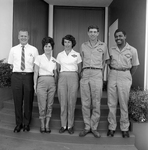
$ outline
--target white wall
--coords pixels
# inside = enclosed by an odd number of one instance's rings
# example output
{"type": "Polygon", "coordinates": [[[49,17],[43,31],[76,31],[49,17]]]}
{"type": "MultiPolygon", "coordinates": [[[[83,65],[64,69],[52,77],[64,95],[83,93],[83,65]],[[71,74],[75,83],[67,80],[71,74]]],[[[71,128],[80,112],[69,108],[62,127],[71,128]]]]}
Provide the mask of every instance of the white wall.
{"type": "Polygon", "coordinates": [[[145,41],[145,68],[144,81],[144,88],[148,90],[148,1],[146,1],[146,28],[145,41]]]}
{"type": "Polygon", "coordinates": [[[12,33],[13,17],[13,0],[0,0],[0,60],[4,58],[7,58],[11,47],[12,47],[12,33]]]}

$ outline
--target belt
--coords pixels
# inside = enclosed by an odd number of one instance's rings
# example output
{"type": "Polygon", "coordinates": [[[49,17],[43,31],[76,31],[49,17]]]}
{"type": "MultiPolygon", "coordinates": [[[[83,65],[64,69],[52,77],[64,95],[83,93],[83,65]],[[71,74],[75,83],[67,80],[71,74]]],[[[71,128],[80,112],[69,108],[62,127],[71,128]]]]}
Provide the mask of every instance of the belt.
{"type": "Polygon", "coordinates": [[[48,76],[53,77],[53,75],[41,75],[38,77],[43,77],[48,76]]]}
{"type": "Polygon", "coordinates": [[[83,71],[85,69],[89,69],[98,70],[102,70],[102,68],[89,67],[85,67],[84,69],[83,67],[83,71]]]}
{"type": "Polygon", "coordinates": [[[131,69],[129,68],[114,68],[112,67],[109,69],[119,71],[129,71],[131,69]]]}
{"type": "Polygon", "coordinates": [[[34,73],[32,72],[13,72],[13,74],[24,75],[30,75],[34,73]]]}

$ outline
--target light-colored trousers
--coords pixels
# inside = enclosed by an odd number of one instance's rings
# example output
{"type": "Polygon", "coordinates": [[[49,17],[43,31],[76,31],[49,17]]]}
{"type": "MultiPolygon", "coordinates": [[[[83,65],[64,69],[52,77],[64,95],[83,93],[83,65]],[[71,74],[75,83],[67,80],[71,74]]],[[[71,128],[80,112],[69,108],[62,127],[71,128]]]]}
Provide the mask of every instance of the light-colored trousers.
{"type": "Polygon", "coordinates": [[[99,124],[100,116],[100,103],[102,95],[102,87],[103,83],[102,78],[102,70],[85,69],[83,70],[82,79],[80,81],[81,99],[82,105],[82,110],[83,118],[85,126],[85,130],[97,130],[98,124],[99,124]],[[91,110],[91,105],[92,107],[92,113],[91,110]]]}
{"type": "Polygon", "coordinates": [[[63,127],[68,125],[68,127],[70,127],[74,126],[74,115],[76,102],[77,98],[78,86],[78,76],[77,72],[73,72],[65,71],[66,72],[62,72],[59,74],[58,85],[58,96],[61,108],[61,126],[63,127]]]}
{"type": "Polygon", "coordinates": [[[116,113],[118,102],[119,100],[120,108],[120,115],[121,113],[120,122],[120,127],[121,131],[128,131],[129,127],[128,109],[129,94],[132,82],[132,79],[130,71],[121,71],[111,70],[109,75],[108,82],[108,102],[109,112],[108,116],[109,128],[111,130],[116,130],[117,124],[116,117],[116,113]]]}
{"type": "Polygon", "coordinates": [[[39,110],[39,118],[41,119],[49,117],[50,118],[52,114],[52,106],[54,101],[54,97],[56,89],[56,87],[54,77],[50,76],[41,76],[38,78],[37,91],[37,98],[39,110]]]}

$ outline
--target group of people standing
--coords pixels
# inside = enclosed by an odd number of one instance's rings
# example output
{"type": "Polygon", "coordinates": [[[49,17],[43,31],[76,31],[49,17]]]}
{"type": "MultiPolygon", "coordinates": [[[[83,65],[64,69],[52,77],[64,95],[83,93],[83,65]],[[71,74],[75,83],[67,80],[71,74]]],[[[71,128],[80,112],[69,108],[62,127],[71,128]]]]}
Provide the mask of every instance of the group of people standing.
{"type": "Polygon", "coordinates": [[[71,35],[67,35],[61,39],[64,50],[58,54],[56,60],[52,55],[54,47],[54,40],[50,37],[43,38],[42,43],[42,47],[44,51],[43,55],[38,55],[38,52],[36,48],[28,44],[29,36],[28,31],[20,31],[18,37],[20,44],[12,48],[11,48],[8,60],[8,63],[12,65],[13,70],[12,79],[12,88],[15,108],[16,126],[14,132],[26,131],[30,131],[30,126],[32,114],[32,110],[34,91],[37,95],[37,98],[39,110],[39,117],[41,121],[40,130],[41,134],[42,132],[51,133],[50,124],[50,119],[52,115],[52,107],[54,100],[55,92],[57,92],[61,110],[60,116],[61,120],[61,128],[59,129],[59,133],[63,133],[67,130],[69,134],[74,134],[74,116],[77,97],[77,93],[80,87],[82,110],[84,125],[84,130],[80,132],[79,136],[83,137],[91,132],[96,138],[100,138],[101,136],[98,130],[98,126],[100,119],[100,107],[102,95],[103,79],[105,64],[108,64],[110,71],[108,79],[108,86],[107,90],[108,96],[108,105],[109,109],[108,120],[109,123],[107,135],[113,137],[117,126],[116,119],[116,113],[118,101],[119,101],[121,114],[120,123],[120,127],[123,137],[129,137],[129,129],[128,106],[129,94],[132,81],[132,76],[135,72],[139,64],[137,50],[126,42],[126,33],[122,30],[119,29],[115,31],[114,38],[115,36],[116,45],[108,50],[107,45],[98,39],[99,33],[99,28],[96,26],[89,26],[87,32],[89,40],[81,45],[80,53],[76,52],[73,48],[76,44],[75,38],[71,35]]]}

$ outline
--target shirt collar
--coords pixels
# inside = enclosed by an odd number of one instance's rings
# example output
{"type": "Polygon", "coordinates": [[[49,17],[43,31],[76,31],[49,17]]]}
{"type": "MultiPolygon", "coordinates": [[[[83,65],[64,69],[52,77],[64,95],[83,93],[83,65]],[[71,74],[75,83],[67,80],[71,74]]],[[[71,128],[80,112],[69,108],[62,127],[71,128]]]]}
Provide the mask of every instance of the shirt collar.
{"type": "Polygon", "coordinates": [[[24,46],[24,48],[28,47],[29,44],[28,43],[25,45],[20,44],[19,43],[20,47],[24,46]]]}
{"type": "MultiPolygon", "coordinates": [[[[102,43],[99,39],[94,47],[96,47],[100,45],[103,45],[103,41],[102,43]]],[[[89,46],[89,47],[93,47],[92,46],[90,42],[89,40],[87,43],[89,46]]]]}
{"type": "MultiPolygon", "coordinates": [[[[47,59],[46,55],[45,54],[44,52],[43,55],[42,53],[43,57],[47,59]]],[[[53,60],[52,54],[50,60],[53,60]]]]}
{"type": "MultiPolygon", "coordinates": [[[[123,49],[123,50],[126,49],[130,50],[131,49],[130,45],[126,42],[126,44],[124,48],[123,49]]],[[[119,49],[117,45],[114,45],[112,48],[117,50],[118,49],[119,49]]]]}
{"type": "MultiPolygon", "coordinates": [[[[74,50],[72,49],[69,54],[75,53],[74,52],[74,50]]],[[[67,55],[65,50],[62,52],[66,55],[67,55]]]]}

